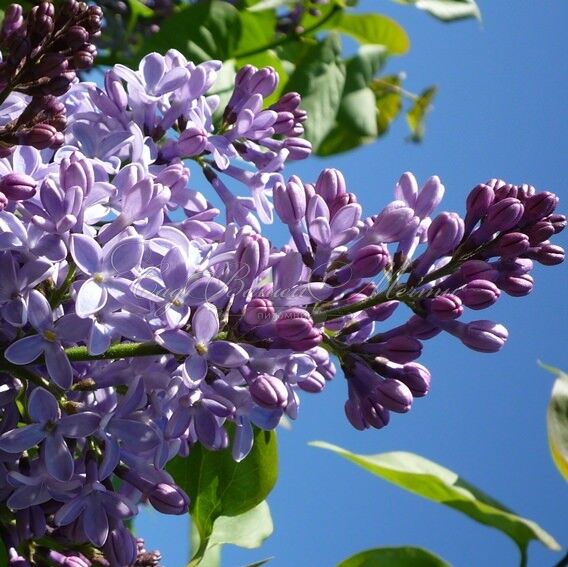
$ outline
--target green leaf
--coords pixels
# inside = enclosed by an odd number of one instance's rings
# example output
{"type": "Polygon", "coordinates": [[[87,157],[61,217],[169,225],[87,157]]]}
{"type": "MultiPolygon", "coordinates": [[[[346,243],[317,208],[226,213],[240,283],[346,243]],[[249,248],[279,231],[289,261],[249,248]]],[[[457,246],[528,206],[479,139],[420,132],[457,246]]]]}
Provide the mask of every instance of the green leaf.
{"type": "Polygon", "coordinates": [[[362,46],[357,55],[351,58],[346,64],[346,79],[337,118],[338,123],[355,134],[364,137],[376,137],[378,132],[375,116],[375,96],[369,85],[375,75],[382,67],[386,59],[386,52],[383,46],[362,46]]]}
{"type": "Polygon", "coordinates": [[[177,49],[196,63],[212,59],[219,59],[224,61],[231,58],[235,52],[241,36],[241,21],[239,11],[229,3],[219,0],[207,0],[207,1],[185,6],[162,23],[158,32],[150,37],[143,43],[141,55],[155,51],[163,53],[172,48],[177,49]]]}
{"type": "Polygon", "coordinates": [[[307,111],[308,116],[305,126],[306,137],[311,141],[315,150],[334,125],[341,100],[345,79],[345,63],[339,58],[340,48],[340,42],[336,34],[329,34],[325,39],[312,45],[302,52],[300,58],[296,62],[296,67],[285,87],[285,91],[298,91],[302,97],[302,108],[307,111]]]}
{"type": "MultiPolygon", "coordinates": [[[[228,544],[249,549],[258,548],[273,532],[273,524],[269,507],[265,500],[244,514],[237,516],[222,516],[216,519],[213,527],[213,531],[209,539],[208,547],[199,563],[199,567],[218,567],[221,563],[221,547],[228,544]]],[[[199,535],[192,524],[192,549],[199,549],[199,535]]],[[[269,560],[264,560],[261,565],[269,560]]]]}
{"type": "Polygon", "coordinates": [[[383,46],[368,45],[361,47],[356,55],[348,60],[346,66],[346,78],[339,107],[334,126],[329,132],[317,149],[317,155],[324,156],[344,152],[363,144],[372,142],[378,134],[376,116],[375,95],[368,85],[372,81],[373,77],[384,64],[386,57],[386,50],[383,46]]]}
{"type": "Polygon", "coordinates": [[[241,34],[237,49],[236,57],[239,58],[241,53],[247,53],[264,47],[270,44],[275,38],[276,18],[275,11],[268,11],[261,13],[253,13],[246,11],[242,11],[240,15],[241,23],[241,34]]]}
{"type": "Polygon", "coordinates": [[[212,534],[215,521],[221,516],[238,516],[247,512],[262,502],[271,491],[276,481],[278,466],[276,434],[271,431],[264,431],[256,429],[254,436],[254,446],[249,455],[242,461],[238,463],[233,460],[230,450],[218,451],[208,451],[199,444],[194,446],[186,459],[176,458],[168,463],[167,470],[188,494],[191,500],[190,514],[198,530],[202,542],[208,541],[212,534]]]}
{"type": "Polygon", "coordinates": [[[435,17],[445,22],[470,18],[475,18],[481,21],[481,14],[479,8],[474,0],[396,0],[397,2],[405,4],[413,4],[419,9],[423,10],[435,17]]]}
{"type": "Polygon", "coordinates": [[[265,500],[262,502],[247,512],[238,516],[221,516],[215,522],[213,532],[210,538],[210,546],[230,544],[249,549],[259,548],[265,540],[273,533],[273,524],[269,507],[265,500]]]}
{"type": "Polygon", "coordinates": [[[385,47],[390,54],[401,55],[407,52],[410,47],[410,41],[406,32],[402,26],[392,19],[381,14],[371,13],[354,13],[339,12],[337,16],[331,19],[325,27],[344,33],[351,36],[362,44],[368,44],[381,45],[385,47]]]}
{"type": "Polygon", "coordinates": [[[563,477],[568,481],[568,375],[559,369],[540,363],[541,366],[557,377],[554,383],[547,411],[547,425],[549,446],[552,458],[557,468],[563,477]]]}
{"type": "Polygon", "coordinates": [[[374,455],[358,455],[336,446],[323,442],[312,442],[311,445],[332,451],[372,473],[410,492],[460,511],[479,523],[498,529],[510,537],[519,547],[522,557],[526,558],[526,549],[531,540],[538,540],[552,550],[560,550],[560,546],[553,537],[534,522],[518,516],[498,502],[482,492],[450,470],[415,454],[404,452],[392,452],[374,455]]]}
{"type": "Polygon", "coordinates": [[[389,76],[383,76],[375,80],[371,85],[375,97],[376,111],[376,119],[378,135],[381,136],[387,133],[391,124],[397,117],[402,109],[401,78],[397,75],[391,75],[389,76]]]}
{"type": "Polygon", "coordinates": [[[371,549],[358,553],[339,563],[337,567],[452,567],[438,556],[422,548],[407,546],[409,547],[391,547],[371,549]]]}
{"type": "Polygon", "coordinates": [[[247,565],[244,567],[260,567],[266,564],[272,560],[273,558],[274,557],[270,557],[263,560],[258,561],[247,565]]]}
{"type": "Polygon", "coordinates": [[[425,132],[425,119],[427,114],[431,108],[431,103],[437,91],[437,86],[431,86],[422,92],[416,100],[406,116],[408,125],[411,131],[410,140],[417,143],[422,142],[425,132]]]}

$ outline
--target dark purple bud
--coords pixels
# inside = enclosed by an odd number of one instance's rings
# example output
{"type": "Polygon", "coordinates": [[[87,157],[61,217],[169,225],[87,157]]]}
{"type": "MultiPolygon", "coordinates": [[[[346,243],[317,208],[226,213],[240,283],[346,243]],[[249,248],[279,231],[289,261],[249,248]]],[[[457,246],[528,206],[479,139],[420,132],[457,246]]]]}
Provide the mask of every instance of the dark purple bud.
{"type": "Polygon", "coordinates": [[[22,145],[29,145],[39,149],[46,149],[50,147],[54,147],[63,143],[63,136],[52,126],[48,124],[38,124],[29,131],[19,135],[19,143],[22,145]]]}
{"type": "Polygon", "coordinates": [[[390,259],[389,253],[384,245],[371,244],[360,248],[357,248],[350,259],[351,263],[346,269],[350,270],[353,278],[360,278],[373,277],[386,267],[390,259]]]}
{"type": "Polygon", "coordinates": [[[76,50],[88,42],[89,38],[89,34],[85,28],[78,25],[74,25],[69,28],[66,32],[64,36],[64,40],[67,44],[72,50],[76,50]]]}
{"type": "Polygon", "coordinates": [[[499,185],[494,188],[495,197],[495,201],[499,201],[508,198],[517,198],[518,194],[518,188],[511,184],[501,181],[499,185]]]}
{"type": "Polygon", "coordinates": [[[273,193],[273,198],[274,206],[278,215],[285,224],[294,225],[301,221],[305,215],[306,211],[306,197],[305,190],[302,183],[298,178],[292,177],[285,186],[283,183],[278,183],[274,186],[273,193]]]}
{"type": "Polygon", "coordinates": [[[43,77],[54,78],[67,71],[68,65],[67,58],[63,55],[59,53],[47,53],[41,58],[39,62],[32,67],[31,74],[34,79],[39,79],[43,77]]]}
{"type": "Polygon", "coordinates": [[[431,380],[431,375],[428,369],[419,363],[411,362],[404,365],[399,380],[402,381],[407,386],[414,397],[423,397],[429,392],[431,380]]]}
{"type": "Polygon", "coordinates": [[[541,243],[548,240],[556,233],[554,225],[548,220],[541,220],[527,227],[525,231],[528,237],[530,246],[536,246],[541,243]]]}
{"type": "Polygon", "coordinates": [[[533,185],[527,184],[523,184],[517,187],[518,192],[517,198],[523,202],[535,195],[536,191],[533,185]]]}
{"type": "Polygon", "coordinates": [[[455,319],[461,316],[463,312],[463,307],[461,299],[457,296],[452,294],[444,294],[430,299],[426,299],[424,302],[427,312],[436,318],[443,321],[455,319]]]}
{"type": "Polygon", "coordinates": [[[422,344],[415,338],[404,335],[399,335],[389,339],[385,342],[378,343],[372,342],[363,343],[360,348],[362,352],[386,358],[398,364],[404,364],[412,361],[416,359],[421,355],[422,349],[422,344]]]}
{"type": "Polygon", "coordinates": [[[504,345],[508,337],[508,331],[503,325],[487,320],[474,321],[464,326],[460,337],[464,345],[478,352],[491,353],[499,351],[504,345]]]}
{"type": "Polygon", "coordinates": [[[524,217],[529,220],[536,221],[546,217],[553,213],[560,199],[554,193],[548,192],[542,192],[529,197],[524,204],[525,210],[524,217]]]}
{"type": "Polygon", "coordinates": [[[2,193],[0,191],[0,211],[4,210],[5,208],[8,204],[8,200],[6,196],[2,193]]]}
{"type": "Polygon", "coordinates": [[[374,306],[364,311],[372,321],[383,321],[389,318],[394,312],[400,303],[400,301],[392,300],[374,306]]]}
{"type": "Polygon", "coordinates": [[[524,209],[522,204],[517,198],[506,198],[495,203],[490,207],[486,216],[483,222],[488,225],[493,232],[501,231],[500,232],[509,230],[517,225],[523,214],[524,209]]]}
{"type": "Polygon", "coordinates": [[[250,94],[259,94],[264,98],[270,96],[274,91],[278,83],[278,75],[272,67],[265,67],[258,70],[249,80],[248,87],[250,94]]]}
{"type": "Polygon", "coordinates": [[[180,135],[177,144],[178,155],[181,157],[190,157],[200,155],[204,151],[208,139],[207,134],[203,129],[190,125],[180,135]]]}
{"type": "Polygon", "coordinates": [[[327,204],[331,204],[340,195],[346,193],[346,187],[345,180],[342,173],[338,169],[329,168],[322,170],[315,185],[315,191],[324,199],[327,204]]]}
{"type": "Polygon", "coordinates": [[[528,235],[518,232],[510,232],[502,235],[497,241],[495,247],[498,255],[506,258],[519,256],[528,250],[530,246],[528,235]]]}
{"type": "Polygon", "coordinates": [[[19,4],[11,4],[5,9],[4,17],[0,31],[0,41],[3,45],[12,35],[22,31],[24,20],[22,16],[23,10],[19,4]]]}
{"type": "Polygon", "coordinates": [[[314,327],[312,319],[310,315],[306,310],[299,308],[291,308],[281,313],[275,325],[276,334],[280,338],[288,342],[293,349],[298,350],[306,350],[318,345],[321,341],[321,332],[319,328],[314,327]]]}
{"type": "Polygon", "coordinates": [[[420,340],[427,340],[437,335],[441,332],[441,328],[437,325],[418,316],[413,315],[406,324],[405,327],[407,334],[420,340]]]}
{"type": "Polygon", "coordinates": [[[73,55],[73,64],[76,69],[82,70],[90,68],[93,64],[97,55],[96,49],[92,44],[87,44],[82,50],[76,51],[73,55]]]}
{"type": "Polygon", "coordinates": [[[188,512],[189,506],[189,499],[185,492],[180,488],[174,485],[163,483],[158,483],[148,495],[148,499],[151,505],[157,510],[162,513],[172,515],[182,515],[188,512]]]}
{"type": "Polygon", "coordinates": [[[250,393],[255,401],[261,406],[269,408],[285,408],[288,402],[288,391],[286,386],[280,378],[267,374],[260,374],[250,383],[249,388],[250,393]]]}
{"type": "Polygon", "coordinates": [[[468,260],[460,268],[460,274],[466,283],[480,279],[492,281],[496,280],[498,276],[498,271],[492,266],[486,262],[481,260],[468,260]]]}
{"type": "Polygon", "coordinates": [[[376,392],[379,403],[388,410],[400,413],[405,413],[410,410],[413,399],[412,393],[406,384],[396,379],[386,379],[378,383],[376,392]]]}
{"type": "Polygon", "coordinates": [[[480,279],[471,281],[462,288],[456,291],[456,295],[460,298],[464,305],[472,309],[477,310],[484,309],[494,304],[500,296],[500,290],[492,281],[480,279]]]}
{"type": "Polygon", "coordinates": [[[252,326],[264,325],[273,321],[275,315],[275,311],[271,301],[263,298],[254,298],[246,305],[243,318],[246,323],[252,326]]]}
{"type": "Polygon", "coordinates": [[[515,297],[520,297],[528,295],[532,290],[534,286],[534,278],[529,274],[508,274],[504,273],[497,281],[497,284],[501,290],[505,291],[509,295],[515,297]]]}
{"type": "Polygon", "coordinates": [[[464,233],[464,223],[460,216],[456,213],[448,212],[442,212],[432,222],[429,227],[427,232],[428,236],[428,248],[437,254],[435,255],[443,255],[450,252],[455,249],[463,237],[464,233]]]}
{"type": "Polygon", "coordinates": [[[110,531],[107,541],[104,547],[104,554],[112,565],[127,566],[135,564],[138,553],[137,545],[136,541],[128,529],[121,526],[110,531]]]}
{"type": "Polygon", "coordinates": [[[566,216],[559,214],[552,214],[547,220],[552,224],[554,228],[555,234],[557,234],[561,232],[565,229],[567,225],[567,221],[566,216]]]}
{"type": "Polygon", "coordinates": [[[0,192],[4,194],[8,199],[17,201],[24,200],[31,198],[36,193],[37,182],[32,177],[25,174],[11,173],[1,177],[0,182],[0,192]]]}
{"type": "Polygon", "coordinates": [[[469,230],[487,213],[489,208],[495,200],[495,193],[492,187],[485,184],[479,184],[469,194],[466,201],[466,215],[465,222],[469,230]]]}
{"type": "Polygon", "coordinates": [[[535,260],[543,265],[549,266],[558,265],[564,261],[565,253],[563,248],[557,245],[554,245],[548,242],[543,242],[538,248],[530,250],[526,255],[530,258],[535,260]]]}

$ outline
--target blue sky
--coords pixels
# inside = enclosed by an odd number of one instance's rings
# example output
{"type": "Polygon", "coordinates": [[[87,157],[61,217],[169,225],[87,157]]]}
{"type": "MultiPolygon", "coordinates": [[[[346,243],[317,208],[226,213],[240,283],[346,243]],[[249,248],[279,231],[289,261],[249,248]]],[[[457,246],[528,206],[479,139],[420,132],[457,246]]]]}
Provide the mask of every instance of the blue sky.
{"type": "MultiPolygon", "coordinates": [[[[405,493],[331,454],[306,445],[311,440],[325,440],[364,454],[397,450],[414,451],[455,471],[521,515],[538,522],[562,544],[568,546],[568,526],[563,512],[568,508],[568,487],[552,464],[547,447],[545,413],[553,378],[536,365],[537,359],[568,369],[565,325],[568,314],[566,298],[567,269],[564,265],[554,268],[536,267],[536,287],[529,297],[517,299],[504,295],[493,309],[481,315],[506,324],[511,335],[507,346],[495,356],[469,351],[452,337],[439,337],[427,342],[421,360],[434,374],[431,395],[416,401],[410,414],[394,416],[386,430],[359,432],[352,429],[342,414],[347,385],[340,374],[321,395],[303,395],[300,417],[290,431],[280,430],[280,479],[269,499],[276,531],[260,550],[224,549],[223,566],[236,567],[273,555],[272,567],[332,566],[349,555],[366,548],[414,544],[434,551],[456,566],[518,564],[518,553],[513,543],[499,532],[475,523],[460,514],[405,493]]],[[[411,169],[421,181],[433,174],[439,175],[448,189],[441,209],[463,212],[466,192],[477,183],[496,176],[517,183],[528,182],[561,195],[561,210],[567,211],[566,187],[567,169],[566,153],[568,70],[565,34],[568,6],[565,2],[480,2],[484,23],[463,22],[445,26],[413,8],[371,0],[359,2],[363,10],[379,9],[403,23],[413,43],[410,55],[390,61],[387,72],[407,71],[407,88],[416,91],[434,82],[441,88],[428,122],[425,142],[417,147],[405,142],[406,126],[400,119],[386,139],[344,155],[324,160],[315,158],[289,170],[313,181],[321,168],[333,166],[344,171],[350,190],[357,193],[367,213],[379,211],[392,197],[392,189],[401,172],[411,169]]],[[[186,565],[186,521],[149,514],[137,524],[149,547],[160,547],[166,567],[186,565]]],[[[553,565],[562,557],[533,542],[529,549],[529,565],[553,565]]],[[[557,241],[566,248],[568,238],[563,233],[557,241]]]]}

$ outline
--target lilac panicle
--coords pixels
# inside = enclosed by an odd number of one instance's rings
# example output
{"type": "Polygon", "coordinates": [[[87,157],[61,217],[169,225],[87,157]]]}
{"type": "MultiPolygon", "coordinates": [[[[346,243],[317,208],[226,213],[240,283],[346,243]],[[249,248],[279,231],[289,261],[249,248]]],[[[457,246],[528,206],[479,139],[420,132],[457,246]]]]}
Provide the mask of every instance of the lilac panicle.
{"type": "Polygon", "coordinates": [[[563,262],[564,252],[553,240],[567,225],[554,194],[493,179],[477,186],[467,198],[465,219],[452,212],[436,212],[446,189],[436,175],[421,185],[410,172],[403,173],[395,189],[395,200],[368,218],[340,171],[326,168],[313,183],[283,172],[288,163],[308,156],[312,146],[301,137],[306,116],[298,93],[287,93],[266,104],[278,91],[278,75],[272,68],[241,67],[225,108],[214,93],[222,62],[206,61],[196,65],[175,50],[145,55],[136,71],[120,64],[107,71],[100,86],[76,80],[76,71],[91,64],[101,19],[99,9],[71,0],[58,5],[42,2],[28,14],[17,7],[8,8],[1,30],[0,90],[7,87],[16,72],[27,80],[7,93],[0,107],[0,347],[0,501],[4,507],[0,531],[8,533],[11,564],[30,565],[28,542],[45,537],[54,550],[41,551],[44,562],[82,567],[92,560],[74,549],[84,546],[110,565],[159,565],[159,553],[149,552],[129,534],[125,524],[145,503],[166,514],[185,514],[191,502],[165,469],[172,458],[188,456],[198,443],[208,450],[230,449],[236,462],[245,459],[254,446],[254,428],[275,429],[283,418],[297,419],[301,395],[320,393],[336,373],[337,360],[347,381],[346,419],[357,429],[384,428],[394,413],[405,413],[430,390],[431,374],[419,361],[426,342],[444,331],[479,353],[503,349],[509,333],[502,325],[487,319],[470,320],[470,312],[490,308],[502,294],[521,298],[534,288],[534,264],[553,265],[563,262]],[[289,243],[277,247],[261,230],[277,217],[289,228],[289,243]],[[30,53],[38,54],[37,66],[29,69],[30,53]],[[396,311],[400,324],[388,323],[396,311]]]}

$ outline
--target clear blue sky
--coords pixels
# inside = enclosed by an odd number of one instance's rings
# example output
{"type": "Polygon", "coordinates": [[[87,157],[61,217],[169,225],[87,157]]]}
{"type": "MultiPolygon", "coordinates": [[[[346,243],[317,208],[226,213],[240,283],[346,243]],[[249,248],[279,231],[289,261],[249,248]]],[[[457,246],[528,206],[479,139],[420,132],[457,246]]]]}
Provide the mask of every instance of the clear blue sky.
{"type": "MultiPolygon", "coordinates": [[[[488,565],[517,566],[519,555],[513,543],[498,531],[476,524],[460,514],[401,491],[332,454],[306,446],[310,440],[325,440],[361,453],[402,450],[415,452],[449,467],[520,514],[541,524],[564,545],[568,545],[568,487],[552,464],[547,447],[545,413],[553,378],[535,364],[538,359],[568,369],[565,326],[568,313],[566,297],[567,267],[536,268],[536,287],[528,298],[502,297],[496,307],[481,316],[505,323],[511,334],[504,351],[493,356],[470,352],[452,337],[438,337],[426,343],[421,361],[434,373],[431,395],[417,401],[408,415],[396,416],[384,431],[353,431],[342,414],[347,385],[340,374],[320,396],[303,395],[300,417],[290,431],[280,431],[280,480],[269,499],[276,531],[260,550],[224,549],[224,567],[237,567],[273,555],[272,567],[333,566],[349,555],[365,548],[409,544],[429,548],[456,566],[488,565]]],[[[479,182],[497,176],[517,183],[528,182],[561,195],[561,209],[568,212],[566,142],[568,127],[568,64],[565,27],[568,20],[568,4],[561,0],[545,2],[480,2],[484,23],[464,22],[445,26],[413,8],[369,0],[360,2],[361,9],[381,9],[405,25],[413,42],[410,55],[389,62],[388,72],[408,71],[408,88],[417,91],[434,82],[440,89],[422,146],[405,144],[406,128],[401,119],[386,139],[343,156],[325,160],[313,159],[292,170],[310,181],[322,167],[336,166],[344,171],[350,190],[358,194],[368,213],[377,211],[392,198],[392,189],[401,172],[412,169],[420,180],[437,173],[448,188],[442,209],[462,212],[467,191],[479,182]]],[[[137,524],[149,547],[160,547],[166,567],[186,565],[186,522],[150,514],[137,524]]],[[[552,566],[562,557],[533,542],[529,549],[529,565],[552,566]]],[[[563,233],[558,242],[567,248],[568,238],[563,233]]]]}

